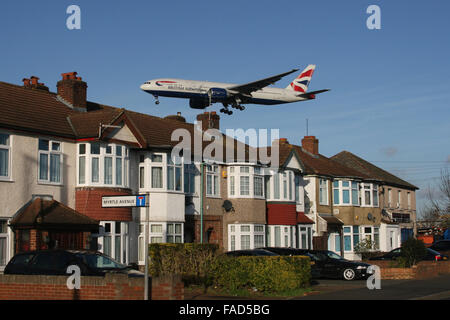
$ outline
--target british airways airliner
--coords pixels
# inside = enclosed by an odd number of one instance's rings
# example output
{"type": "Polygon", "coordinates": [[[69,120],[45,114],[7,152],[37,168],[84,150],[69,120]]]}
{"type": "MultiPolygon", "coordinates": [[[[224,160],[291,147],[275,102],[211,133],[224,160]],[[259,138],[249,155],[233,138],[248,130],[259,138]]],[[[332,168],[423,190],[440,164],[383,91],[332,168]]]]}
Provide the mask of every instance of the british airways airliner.
{"type": "Polygon", "coordinates": [[[315,99],[315,95],[324,92],[329,91],[329,89],[307,92],[309,84],[315,69],[316,65],[308,65],[305,70],[284,89],[280,88],[268,87],[286,76],[297,71],[296,69],[263,79],[240,85],[234,84],[167,78],[150,80],[141,85],[142,90],[154,96],[156,100],[155,104],[159,104],[158,96],[181,98],[185,98],[190,100],[190,107],[196,109],[204,109],[214,103],[223,103],[223,108],[219,111],[230,115],[234,112],[228,110],[229,106],[238,110],[244,110],[245,108],[242,104],[274,105],[315,99]]]}

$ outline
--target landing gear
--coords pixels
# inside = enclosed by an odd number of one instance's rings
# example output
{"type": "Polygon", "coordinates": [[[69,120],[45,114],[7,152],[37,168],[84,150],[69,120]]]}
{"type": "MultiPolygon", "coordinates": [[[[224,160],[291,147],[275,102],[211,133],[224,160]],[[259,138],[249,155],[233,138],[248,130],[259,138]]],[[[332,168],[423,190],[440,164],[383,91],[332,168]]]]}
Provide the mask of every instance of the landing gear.
{"type": "Polygon", "coordinates": [[[232,108],[234,108],[241,111],[245,110],[245,106],[239,105],[232,105],[232,108]]]}
{"type": "Polygon", "coordinates": [[[160,102],[158,96],[154,95],[155,99],[155,104],[158,105],[159,105],[160,102]]]}
{"type": "Polygon", "coordinates": [[[227,108],[224,108],[220,109],[220,112],[223,113],[230,115],[234,114],[233,113],[233,111],[227,109],[227,108]]]}

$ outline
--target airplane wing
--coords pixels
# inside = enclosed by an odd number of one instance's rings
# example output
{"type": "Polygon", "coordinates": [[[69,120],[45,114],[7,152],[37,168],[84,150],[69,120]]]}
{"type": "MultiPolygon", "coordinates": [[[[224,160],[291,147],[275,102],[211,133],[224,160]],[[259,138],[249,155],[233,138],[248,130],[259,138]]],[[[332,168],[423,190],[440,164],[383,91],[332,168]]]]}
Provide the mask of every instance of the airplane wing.
{"type": "Polygon", "coordinates": [[[252,92],[259,90],[274,83],[278,81],[284,77],[299,70],[300,69],[293,69],[293,70],[270,77],[252,82],[227,88],[227,90],[231,92],[232,93],[239,94],[248,95],[252,92]]]}

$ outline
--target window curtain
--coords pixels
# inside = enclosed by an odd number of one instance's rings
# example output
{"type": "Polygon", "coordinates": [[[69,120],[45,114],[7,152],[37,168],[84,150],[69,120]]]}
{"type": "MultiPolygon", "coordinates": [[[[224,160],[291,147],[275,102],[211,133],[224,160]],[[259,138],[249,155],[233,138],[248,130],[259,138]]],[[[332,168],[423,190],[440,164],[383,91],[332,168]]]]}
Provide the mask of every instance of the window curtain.
{"type": "Polygon", "coordinates": [[[51,154],[50,157],[50,181],[53,182],[61,182],[61,176],[60,163],[60,159],[61,155],[57,154],[51,154]]]}
{"type": "Polygon", "coordinates": [[[40,154],[39,163],[39,179],[42,180],[48,180],[48,154],[40,154]]]}
{"type": "Polygon", "coordinates": [[[9,158],[9,150],[5,149],[0,149],[0,176],[8,176],[9,158]]]}
{"type": "Polygon", "coordinates": [[[162,188],[162,168],[160,167],[152,167],[152,188],[162,188]]]}
{"type": "Polygon", "coordinates": [[[107,184],[112,184],[112,158],[110,157],[105,157],[104,162],[104,183],[107,184]]]}
{"type": "Polygon", "coordinates": [[[122,158],[116,158],[116,185],[122,185],[122,158]]]}

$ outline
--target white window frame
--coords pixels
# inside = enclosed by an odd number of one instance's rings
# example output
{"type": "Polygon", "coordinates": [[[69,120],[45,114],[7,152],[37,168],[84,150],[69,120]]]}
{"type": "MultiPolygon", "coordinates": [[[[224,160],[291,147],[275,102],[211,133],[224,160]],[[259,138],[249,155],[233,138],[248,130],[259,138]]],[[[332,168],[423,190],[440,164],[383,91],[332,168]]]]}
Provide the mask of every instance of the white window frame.
{"type": "Polygon", "coordinates": [[[312,244],[313,236],[312,234],[313,230],[311,225],[309,224],[300,224],[296,227],[298,227],[298,245],[299,249],[312,249],[312,244]],[[304,247],[304,245],[302,235],[306,235],[306,244],[305,242],[306,247],[304,247]]]}
{"type": "Polygon", "coordinates": [[[208,164],[206,165],[205,166],[205,180],[206,196],[212,198],[220,198],[220,174],[219,165],[208,164]],[[209,192],[209,185],[211,182],[211,192],[209,192]],[[212,180],[208,181],[208,179],[209,178],[212,180]]]}
{"type": "Polygon", "coordinates": [[[364,182],[360,183],[360,206],[363,207],[379,207],[380,205],[380,200],[378,188],[378,185],[371,183],[362,183],[364,182]],[[367,190],[370,194],[370,204],[366,204],[367,201],[366,196],[366,192],[367,190]],[[377,205],[374,204],[374,193],[376,193],[377,197],[377,205]]]}
{"type": "Polygon", "coordinates": [[[174,223],[167,223],[166,226],[166,242],[169,243],[183,243],[184,241],[183,236],[183,223],[176,222],[174,223]],[[173,241],[169,241],[169,237],[173,237],[173,241]],[[177,232],[177,226],[179,226],[179,232],[177,232]],[[170,230],[171,228],[173,232],[169,232],[170,230]],[[179,241],[176,240],[179,239],[179,241]]]}
{"type": "Polygon", "coordinates": [[[302,176],[297,174],[298,175],[294,175],[294,197],[297,205],[302,205],[304,201],[304,190],[303,186],[301,182],[302,180],[302,176]]]}
{"type": "Polygon", "coordinates": [[[409,209],[410,210],[412,206],[412,201],[411,192],[407,192],[407,209],[409,209]]]}
{"type": "Polygon", "coordinates": [[[100,224],[101,228],[99,234],[93,235],[94,237],[98,237],[98,242],[101,246],[99,251],[105,254],[104,247],[104,242],[105,236],[110,237],[111,241],[111,252],[110,256],[115,260],[123,264],[128,265],[130,257],[130,238],[129,231],[130,223],[122,221],[101,221],[100,224]],[[116,237],[119,237],[120,241],[120,257],[117,257],[116,252],[116,237]],[[105,232],[105,228],[106,224],[110,224],[110,232],[105,232]],[[120,224],[120,232],[118,232],[116,223],[120,224]]]}
{"type": "Polygon", "coordinates": [[[38,138],[38,155],[37,159],[38,163],[37,170],[38,170],[37,174],[38,184],[63,185],[63,162],[64,164],[63,155],[63,142],[46,138],[38,138]],[[51,155],[55,155],[59,156],[59,181],[51,181],[51,168],[50,170],[51,162],[51,155]],[[47,155],[47,167],[46,171],[47,179],[41,179],[41,155],[47,155]],[[48,150],[41,150],[39,147],[39,142],[42,140],[48,142],[48,150]],[[59,144],[59,150],[53,150],[53,144],[59,144]]]}
{"type": "Polygon", "coordinates": [[[319,204],[322,205],[329,205],[328,192],[328,185],[329,181],[330,180],[326,179],[319,178],[319,204]],[[325,199],[323,202],[322,199],[321,194],[323,194],[325,199]],[[325,184],[322,183],[325,182],[325,184]]]}
{"type": "Polygon", "coordinates": [[[246,198],[265,199],[265,183],[262,168],[246,164],[242,165],[235,164],[228,166],[228,198],[246,198]],[[243,193],[242,184],[242,178],[244,177],[248,179],[248,188],[246,189],[247,193],[243,193]],[[257,195],[255,185],[256,187],[256,180],[259,180],[261,194],[257,195]]]}
{"type": "MultiPolygon", "coordinates": [[[[10,247],[8,222],[7,219],[0,219],[0,222],[5,224],[5,232],[2,233],[0,230],[0,239],[4,239],[5,246],[4,251],[5,256],[4,257],[4,264],[1,264],[1,260],[0,263],[0,271],[3,271],[4,268],[8,262],[10,257],[10,247]]],[[[1,251],[3,249],[1,248],[0,248],[1,251]]]]}
{"type": "Polygon", "coordinates": [[[170,192],[183,193],[184,183],[184,177],[183,164],[180,158],[175,159],[175,162],[172,161],[170,154],[166,154],[166,187],[168,192],[170,192]],[[173,184],[173,188],[169,188],[170,185],[169,180],[169,174],[170,170],[173,170],[173,181],[170,182],[173,184]],[[177,189],[177,170],[179,170],[179,189],[177,189]]]}
{"type": "Polygon", "coordinates": [[[297,226],[285,225],[266,225],[267,231],[267,246],[272,247],[294,247],[294,249],[296,245],[295,243],[295,239],[297,231],[295,230],[297,226]],[[279,230],[279,234],[280,238],[278,239],[280,243],[277,243],[277,230],[279,230]]]}
{"type": "Polygon", "coordinates": [[[263,247],[266,242],[266,226],[262,224],[228,224],[228,247],[229,251],[241,250],[246,249],[255,249],[255,237],[258,236],[258,237],[262,236],[263,240],[261,244],[263,247]],[[242,236],[248,236],[250,240],[248,248],[242,248],[242,236]],[[243,230],[244,228],[249,230],[243,230]]]}
{"type": "Polygon", "coordinates": [[[12,169],[12,151],[11,149],[13,137],[10,133],[6,132],[0,131],[0,134],[9,136],[7,138],[7,144],[0,144],[0,149],[5,150],[8,152],[7,172],[8,174],[5,176],[0,176],[0,181],[11,181],[12,173],[11,175],[12,169]]]}
{"type": "Polygon", "coordinates": [[[129,149],[127,146],[120,144],[96,142],[81,142],[77,144],[77,160],[76,164],[77,172],[77,186],[99,186],[106,187],[129,188],[129,149]],[[105,161],[106,157],[110,157],[112,159],[111,174],[112,184],[105,184],[105,161]],[[94,182],[92,181],[93,175],[93,168],[92,163],[94,158],[98,158],[98,181],[94,182]],[[121,177],[121,184],[117,184],[117,159],[121,159],[122,164],[121,177]],[[80,162],[81,158],[84,158],[84,184],[80,180],[80,162]],[[92,144],[98,144],[100,148],[99,154],[92,154],[92,144]],[[81,144],[85,146],[84,153],[80,153],[81,144]],[[118,147],[121,147],[121,155],[117,154],[118,147]],[[107,148],[111,147],[111,153],[107,153],[107,148]]]}
{"type": "Polygon", "coordinates": [[[361,206],[360,197],[361,199],[360,190],[361,185],[358,181],[346,179],[337,179],[333,181],[333,189],[332,193],[333,197],[333,206],[361,206]],[[344,191],[348,191],[349,197],[348,196],[349,201],[348,203],[344,203],[344,191]],[[335,193],[336,189],[338,192],[338,201],[336,201],[335,193]],[[357,203],[354,203],[354,197],[356,196],[357,203]],[[348,186],[344,187],[344,183],[348,183],[348,186]],[[352,192],[356,189],[356,195],[352,192]],[[356,188],[354,188],[354,183],[356,183],[356,188]],[[337,182],[338,186],[335,185],[337,182]]]}
{"type": "Polygon", "coordinates": [[[294,188],[295,184],[295,175],[293,171],[289,170],[285,170],[283,171],[270,171],[267,176],[268,181],[265,182],[264,187],[266,189],[268,184],[270,189],[270,193],[266,196],[266,200],[270,201],[291,202],[296,203],[295,192],[294,188]],[[275,185],[279,186],[278,191],[278,196],[280,197],[275,197],[276,191],[275,185]]]}

